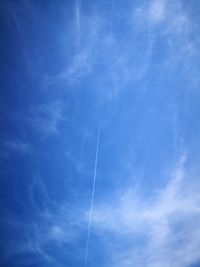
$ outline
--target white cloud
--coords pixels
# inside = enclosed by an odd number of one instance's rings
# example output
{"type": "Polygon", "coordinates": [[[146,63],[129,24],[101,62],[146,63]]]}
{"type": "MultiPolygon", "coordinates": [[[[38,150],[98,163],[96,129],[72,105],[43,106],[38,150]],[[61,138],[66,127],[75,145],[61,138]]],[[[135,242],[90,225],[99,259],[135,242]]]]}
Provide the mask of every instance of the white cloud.
{"type": "Polygon", "coordinates": [[[177,72],[176,76],[181,79],[186,76],[190,88],[198,89],[199,85],[199,77],[198,72],[199,68],[197,62],[199,59],[199,47],[197,39],[195,37],[198,30],[198,24],[188,11],[188,4],[183,1],[177,0],[173,1],[171,0],[167,1],[163,0],[153,0],[151,1],[145,1],[144,3],[140,3],[134,11],[130,22],[132,26],[133,30],[145,38],[146,35],[151,36],[150,40],[152,40],[150,63],[149,63],[146,72],[151,68],[151,57],[152,57],[159,61],[159,66],[161,71],[160,76],[164,75],[165,80],[169,79],[177,72]]]}
{"type": "MultiPolygon", "coordinates": [[[[0,223],[2,227],[6,226],[10,233],[14,233],[13,235],[9,236],[8,241],[6,235],[5,238],[6,246],[2,252],[1,264],[15,255],[23,255],[27,253],[30,253],[37,256],[35,259],[37,260],[41,259],[46,261],[50,263],[54,263],[54,266],[63,266],[63,262],[58,259],[49,253],[47,249],[48,246],[54,246],[55,249],[59,249],[61,256],[65,248],[66,244],[71,244],[75,242],[81,237],[79,232],[81,228],[79,217],[83,215],[77,208],[77,206],[72,205],[59,205],[61,206],[56,205],[50,205],[44,210],[38,210],[36,214],[33,214],[31,220],[27,221],[20,220],[16,217],[11,215],[7,215],[0,219],[0,223]],[[20,237],[16,239],[16,233],[20,233],[20,237]]],[[[46,201],[44,198],[42,201],[46,201]]],[[[67,253],[65,250],[65,254],[67,253]]]]}
{"type": "Polygon", "coordinates": [[[166,6],[166,0],[153,0],[155,1],[150,1],[149,12],[149,16],[153,21],[157,22],[161,22],[165,20],[166,6]]]}
{"type": "Polygon", "coordinates": [[[141,21],[139,22],[147,22],[155,25],[165,21],[166,17],[166,0],[155,0],[151,1],[148,1],[147,4],[143,4],[143,5],[138,7],[134,13],[135,13],[137,19],[141,21]]]}
{"type": "MultiPolygon", "coordinates": [[[[92,225],[92,231],[99,235],[99,238],[106,239],[105,246],[109,247],[110,257],[108,266],[116,267],[117,266],[125,267],[140,266],[152,267],[163,266],[168,267],[172,265],[172,261],[174,267],[186,267],[193,262],[200,258],[199,248],[200,244],[200,228],[199,224],[200,216],[200,197],[198,189],[186,187],[187,178],[189,177],[186,167],[186,156],[184,153],[175,165],[174,169],[170,173],[169,182],[162,190],[156,191],[153,197],[143,198],[138,190],[128,189],[108,199],[100,201],[96,200],[93,214],[92,225]]],[[[81,205],[66,204],[58,205],[50,201],[45,185],[40,178],[34,180],[30,187],[30,196],[31,204],[37,207],[37,215],[33,217],[32,222],[23,222],[11,217],[3,219],[7,226],[14,231],[26,233],[22,240],[14,240],[10,239],[6,257],[8,258],[15,254],[22,254],[27,252],[31,252],[36,254],[51,262],[55,260],[46,252],[45,247],[52,244],[61,248],[66,244],[73,244],[82,237],[82,230],[86,231],[88,211],[81,205]],[[41,208],[36,204],[35,192],[41,192],[42,198],[42,202],[47,204],[41,208]]],[[[84,252],[84,246],[81,251],[84,252]]]]}
{"type": "Polygon", "coordinates": [[[151,0],[153,1],[148,1],[144,4],[139,6],[134,12],[134,20],[137,24],[141,30],[144,30],[147,25],[148,30],[152,31],[156,31],[157,34],[163,34],[163,37],[174,38],[179,39],[182,43],[183,39],[185,42],[185,36],[180,36],[186,34],[193,29],[192,26],[192,21],[181,2],[178,0],[173,1],[169,0],[170,1],[162,0],[151,0]]]}
{"type": "Polygon", "coordinates": [[[11,141],[6,141],[5,144],[7,148],[12,150],[17,151],[24,153],[30,153],[31,151],[31,147],[29,143],[25,143],[20,141],[9,140],[11,141]]]}
{"type": "Polygon", "coordinates": [[[70,66],[69,66],[67,70],[58,77],[60,80],[60,78],[65,80],[69,82],[71,84],[73,84],[80,81],[83,78],[88,75],[89,75],[92,70],[92,66],[93,62],[90,57],[90,51],[81,51],[81,52],[75,55],[70,66]]]}
{"type": "Polygon", "coordinates": [[[4,140],[3,138],[1,142],[2,144],[2,148],[1,152],[0,157],[4,158],[8,158],[10,154],[15,153],[26,154],[30,154],[32,151],[32,147],[30,143],[26,142],[23,141],[12,137],[6,137],[4,140]]]}
{"type": "MultiPolygon", "coordinates": [[[[119,91],[131,84],[132,87],[145,76],[151,66],[151,61],[158,35],[169,44],[166,56],[166,60],[177,58],[177,54],[181,56],[180,50],[187,46],[191,42],[188,37],[189,33],[192,29],[191,24],[191,20],[181,4],[179,0],[174,1],[158,0],[153,0],[140,4],[134,11],[134,16],[129,13],[125,13],[120,17],[120,19],[131,22],[130,28],[125,30],[125,41],[119,38],[109,27],[110,21],[97,12],[95,15],[86,15],[81,9],[81,5],[77,4],[75,8],[75,26],[80,44],[68,62],[63,71],[49,80],[49,84],[61,84],[65,89],[66,85],[77,85],[84,79],[89,77],[92,79],[93,74],[99,73],[99,78],[95,85],[96,92],[101,91],[101,95],[112,95],[114,86],[119,91]],[[175,51],[169,47],[176,47],[175,51]],[[81,28],[80,25],[80,12],[81,14],[81,28]],[[127,18],[122,16],[126,14],[127,18]]],[[[180,63],[176,60],[176,64],[180,63]]],[[[90,82],[92,85],[92,80],[90,82]]]]}
{"type": "Polygon", "coordinates": [[[58,133],[58,131],[59,123],[65,119],[64,116],[63,112],[64,106],[60,101],[56,101],[54,102],[37,106],[31,109],[30,115],[28,116],[28,120],[30,124],[36,131],[40,132],[45,136],[58,133]]]}
{"type": "Polygon", "coordinates": [[[114,91],[119,91],[126,87],[130,82],[133,85],[144,76],[149,67],[153,43],[152,38],[148,36],[143,43],[142,48],[137,45],[135,33],[130,34],[130,36],[128,31],[126,40],[118,38],[117,34],[114,34],[110,27],[110,23],[109,19],[104,17],[98,13],[86,16],[79,5],[77,10],[77,5],[75,10],[76,16],[76,30],[80,44],[69,59],[68,62],[61,72],[53,77],[46,77],[46,86],[53,85],[58,85],[69,90],[70,85],[75,87],[80,84],[83,79],[89,78],[89,85],[91,85],[95,82],[95,86],[92,86],[99,96],[103,98],[114,94],[114,91]],[[96,77],[96,81],[92,81],[94,76],[96,77]],[[81,28],[80,25],[80,12],[81,14],[81,28]]]}
{"type": "Polygon", "coordinates": [[[184,154],[180,159],[171,175],[170,181],[163,190],[159,191],[152,199],[144,199],[135,191],[130,189],[116,197],[104,203],[97,203],[94,210],[93,223],[94,231],[98,232],[102,235],[109,235],[110,233],[121,240],[124,240],[123,244],[130,241],[135,242],[139,239],[142,243],[136,246],[134,244],[129,246],[128,249],[119,244],[117,249],[112,241],[112,236],[110,243],[110,249],[112,250],[113,266],[133,266],[137,261],[137,266],[144,266],[151,267],[164,266],[185,267],[199,259],[200,255],[198,248],[200,244],[200,228],[199,224],[200,216],[200,196],[197,189],[188,190],[185,184],[186,179],[189,179],[188,174],[185,168],[185,163],[186,157],[184,154]]]}

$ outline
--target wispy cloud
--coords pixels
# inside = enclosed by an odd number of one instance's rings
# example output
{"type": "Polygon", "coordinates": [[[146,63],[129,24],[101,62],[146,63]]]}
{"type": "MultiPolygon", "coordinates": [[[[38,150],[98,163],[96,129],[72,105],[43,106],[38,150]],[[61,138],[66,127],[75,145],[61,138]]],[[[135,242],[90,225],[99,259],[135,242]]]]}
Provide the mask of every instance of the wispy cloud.
{"type": "Polygon", "coordinates": [[[185,164],[186,156],[182,155],[170,176],[170,181],[163,190],[157,192],[154,197],[149,199],[140,197],[137,191],[129,189],[123,193],[119,194],[116,198],[103,203],[97,203],[94,212],[93,223],[94,231],[100,231],[101,235],[105,235],[110,236],[110,248],[112,252],[112,256],[113,266],[131,266],[137,263],[137,266],[146,266],[151,267],[164,266],[168,267],[172,265],[176,267],[185,267],[200,259],[200,254],[198,248],[200,244],[199,238],[200,230],[198,222],[200,218],[200,196],[197,190],[190,191],[184,186],[185,179],[189,179],[185,164]],[[124,241],[116,247],[114,240],[112,244],[112,237],[115,239],[124,240],[132,245],[123,247],[124,241]],[[137,246],[133,245],[136,242],[137,246]]]}
{"type": "Polygon", "coordinates": [[[78,49],[76,49],[63,70],[53,77],[47,77],[47,85],[55,84],[64,85],[61,87],[65,88],[80,85],[82,80],[89,78],[90,84],[94,82],[93,77],[98,77],[98,82],[95,83],[95,91],[104,97],[113,93],[114,89],[121,90],[131,83],[133,85],[143,77],[148,69],[152,52],[153,40],[150,35],[144,42],[142,48],[142,52],[138,50],[139,48],[136,44],[135,39],[137,38],[135,32],[129,32],[131,28],[125,30],[128,30],[127,40],[119,39],[110,26],[110,20],[102,15],[98,11],[93,14],[86,15],[78,2],[75,8],[75,26],[80,44],[78,49]],[[81,14],[81,28],[80,26],[80,12],[81,14]]]}
{"type": "Polygon", "coordinates": [[[94,90],[103,92],[103,95],[109,94],[116,85],[119,92],[124,88],[131,84],[132,87],[145,76],[150,69],[151,65],[151,60],[154,53],[155,45],[160,35],[166,43],[168,49],[165,59],[160,63],[163,65],[170,60],[171,63],[175,57],[175,65],[179,64],[179,60],[177,60],[177,54],[182,58],[183,54],[179,54],[190,42],[189,34],[192,30],[192,21],[180,1],[152,0],[140,4],[134,9],[133,13],[128,12],[120,16],[121,24],[126,20],[129,24],[124,25],[126,33],[126,40],[120,39],[117,34],[110,26],[110,18],[105,18],[101,13],[97,11],[93,14],[86,15],[82,9],[79,0],[76,4],[75,9],[75,29],[80,43],[79,48],[75,50],[72,56],[62,71],[53,77],[48,78],[48,84],[64,84],[63,88],[66,88],[66,84],[73,86],[79,84],[84,79],[89,78],[90,84],[92,83],[92,77],[98,73],[99,79],[94,90]],[[80,25],[80,13],[81,15],[81,28],[80,25]],[[106,86],[107,90],[103,90],[106,86]]]}
{"type": "Polygon", "coordinates": [[[137,8],[135,13],[139,20],[146,21],[155,25],[159,23],[164,22],[166,18],[166,1],[164,0],[154,0],[143,4],[143,5],[137,8]]]}
{"type": "Polygon", "coordinates": [[[58,132],[59,123],[61,123],[61,121],[65,120],[68,118],[64,118],[64,116],[63,112],[64,106],[61,101],[57,101],[51,103],[39,105],[35,107],[31,108],[30,114],[28,117],[28,121],[31,127],[32,127],[37,131],[43,134],[43,136],[47,136],[53,134],[57,134],[58,132]]]}
{"type": "MultiPolygon", "coordinates": [[[[169,173],[169,181],[163,189],[155,191],[154,196],[143,198],[141,192],[130,188],[126,190],[120,191],[109,198],[99,201],[96,198],[92,222],[92,232],[98,235],[102,240],[106,240],[105,246],[109,247],[110,255],[107,266],[119,266],[126,267],[134,265],[152,267],[163,266],[170,267],[173,261],[173,266],[178,267],[186,267],[200,258],[199,250],[200,240],[199,242],[200,228],[198,222],[200,218],[200,197],[198,189],[192,188],[188,188],[186,185],[190,175],[186,167],[187,160],[187,156],[184,152],[180,157],[173,169],[169,173]]],[[[52,245],[61,250],[62,252],[67,244],[74,244],[80,240],[83,236],[83,230],[86,231],[88,211],[82,203],[60,203],[52,202],[48,194],[48,191],[41,177],[36,177],[31,184],[29,192],[31,206],[36,207],[36,212],[32,219],[27,221],[20,220],[11,216],[5,217],[0,220],[0,224],[6,224],[10,231],[16,231],[22,233],[23,238],[17,239],[9,239],[4,257],[4,260],[16,255],[31,253],[40,257],[47,262],[63,265],[63,261],[60,262],[56,257],[52,257],[46,248],[52,245]],[[40,203],[37,202],[37,195],[40,194],[40,203]]],[[[83,261],[84,247],[81,248],[79,256],[83,261]]]]}
{"type": "Polygon", "coordinates": [[[30,143],[16,138],[14,137],[4,137],[6,138],[2,138],[1,143],[1,147],[2,147],[0,155],[3,158],[8,158],[11,154],[15,153],[22,154],[30,154],[32,151],[32,147],[30,143]]]}
{"type": "MultiPolygon", "coordinates": [[[[48,248],[54,247],[54,252],[58,250],[60,255],[68,256],[67,246],[74,244],[79,240],[81,236],[80,234],[82,225],[80,219],[83,215],[78,205],[68,204],[49,203],[48,200],[47,192],[45,192],[44,197],[40,201],[46,203],[43,208],[38,204],[36,204],[35,198],[36,192],[35,193],[31,187],[31,207],[33,203],[34,198],[34,203],[37,207],[37,212],[32,214],[31,218],[24,220],[10,214],[0,219],[1,228],[5,226],[9,229],[9,233],[13,233],[12,237],[5,235],[4,238],[7,246],[2,246],[2,252],[1,263],[6,261],[15,256],[30,254],[32,259],[38,261],[44,261],[49,264],[54,264],[54,266],[64,266],[65,262],[55,255],[48,251],[48,248]],[[16,238],[16,233],[20,233],[20,238],[16,238]]],[[[44,184],[40,181],[36,189],[44,193],[44,184]]]]}
{"type": "Polygon", "coordinates": [[[15,141],[13,140],[9,140],[11,141],[5,141],[5,143],[4,143],[7,148],[7,149],[20,152],[25,153],[30,153],[31,151],[31,145],[28,143],[23,142],[15,140],[15,141]]]}
{"type": "Polygon", "coordinates": [[[158,0],[154,0],[152,1],[148,1],[143,4],[138,6],[134,11],[134,15],[133,17],[134,21],[139,29],[143,31],[147,29],[149,31],[156,36],[161,35],[164,40],[169,41],[175,44],[186,44],[191,41],[189,37],[189,33],[193,30],[193,20],[186,11],[182,2],[178,0],[174,1],[158,0]]]}
{"type": "Polygon", "coordinates": [[[197,27],[195,20],[188,11],[187,4],[179,0],[172,1],[158,0],[154,0],[150,1],[145,1],[144,3],[140,3],[136,9],[134,9],[132,19],[133,30],[139,32],[143,37],[148,34],[150,36],[149,41],[152,40],[150,63],[147,70],[151,70],[151,57],[155,58],[159,61],[160,69],[165,75],[164,79],[168,81],[171,74],[177,72],[176,76],[181,78],[187,76],[189,81],[193,88],[197,88],[199,84],[199,79],[197,73],[199,68],[196,59],[199,58],[199,47],[197,39],[194,38],[197,27]],[[162,57],[157,57],[158,48],[162,50],[162,57]]]}
{"type": "Polygon", "coordinates": [[[81,18],[80,9],[81,5],[81,1],[79,0],[77,0],[76,5],[75,13],[76,27],[76,35],[77,35],[76,37],[77,41],[76,39],[76,44],[77,48],[78,48],[80,44],[80,40],[81,36],[80,37],[81,18]]]}

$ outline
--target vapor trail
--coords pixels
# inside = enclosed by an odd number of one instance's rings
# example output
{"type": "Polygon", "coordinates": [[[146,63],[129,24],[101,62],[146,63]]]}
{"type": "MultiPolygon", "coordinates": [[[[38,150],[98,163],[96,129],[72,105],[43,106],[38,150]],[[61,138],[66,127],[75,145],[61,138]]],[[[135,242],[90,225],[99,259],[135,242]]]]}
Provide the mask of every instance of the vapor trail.
{"type": "Polygon", "coordinates": [[[80,9],[81,1],[77,1],[76,6],[75,14],[76,18],[76,32],[77,38],[76,45],[79,46],[80,42],[80,9]]]}
{"type": "Polygon", "coordinates": [[[112,0],[111,3],[111,8],[113,12],[114,3],[114,0],[112,0]]]}
{"type": "Polygon", "coordinates": [[[97,165],[98,161],[98,155],[99,145],[100,129],[100,125],[98,129],[97,140],[96,148],[95,163],[94,169],[93,184],[91,200],[91,203],[89,219],[88,226],[87,240],[86,244],[85,259],[85,265],[83,266],[87,267],[88,256],[89,244],[90,239],[91,225],[92,220],[93,206],[95,190],[96,182],[97,165]]]}

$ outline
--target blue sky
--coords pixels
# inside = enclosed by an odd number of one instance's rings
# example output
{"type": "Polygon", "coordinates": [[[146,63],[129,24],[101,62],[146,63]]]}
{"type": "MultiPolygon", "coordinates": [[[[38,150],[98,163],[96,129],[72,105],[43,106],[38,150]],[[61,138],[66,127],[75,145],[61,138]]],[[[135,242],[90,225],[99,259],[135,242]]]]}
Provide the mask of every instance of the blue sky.
{"type": "Polygon", "coordinates": [[[81,267],[200,267],[200,154],[199,150],[200,138],[199,120],[200,116],[200,55],[199,20],[200,2],[196,0],[123,0],[73,0],[44,1],[34,0],[1,0],[0,5],[0,109],[1,113],[0,132],[0,265],[6,267],[12,266],[19,267],[81,267]],[[92,192],[95,181],[94,197],[92,206],[92,192]],[[90,233],[87,252],[88,225],[90,233]]]}

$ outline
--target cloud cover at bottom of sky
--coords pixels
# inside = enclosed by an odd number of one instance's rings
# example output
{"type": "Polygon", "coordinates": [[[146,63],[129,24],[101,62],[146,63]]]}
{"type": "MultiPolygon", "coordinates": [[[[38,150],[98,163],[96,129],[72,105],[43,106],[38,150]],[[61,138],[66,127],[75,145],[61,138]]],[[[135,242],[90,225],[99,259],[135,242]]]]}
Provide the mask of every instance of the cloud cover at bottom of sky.
{"type": "Polygon", "coordinates": [[[188,188],[187,183],[190,178],[190,174],[186,168],[186,155],[182,154],[169,175],[169,181],[164,189],[155,192],[154,196],[149,199],[143,199],[140,192],[136,190],[128,189],[115,195],[105,201],[101,201],[96,203],[93,216],[93,231],[105,237],[109,246],[112,264],[109,266],[119,266],[126,267],[135,265],[152,267],[163,266],[167,267],[171,266],[180,267],[184,267],[189,266],[200,259],[199,246],[200,228],[199,224],[200,218],[200,197],[198,188],[188,188]]]}

